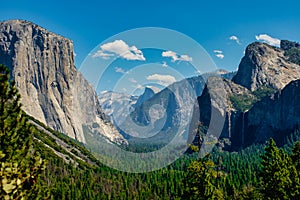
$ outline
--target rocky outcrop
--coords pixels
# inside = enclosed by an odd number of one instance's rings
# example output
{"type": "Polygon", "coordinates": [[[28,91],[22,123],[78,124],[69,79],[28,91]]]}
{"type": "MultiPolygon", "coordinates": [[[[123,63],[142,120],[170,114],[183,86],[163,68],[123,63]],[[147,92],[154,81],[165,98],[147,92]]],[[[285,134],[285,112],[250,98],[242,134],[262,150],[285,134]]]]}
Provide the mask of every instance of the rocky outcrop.
{"type": "Polygon", "coordinates": [[[56,34],[50,32],[30,22],[21,20],[11,20],[0,23],[0,62],[9,67],[21,95],[21,101],[25,112],[54,129],[76,139],[81,142],[85,142],[85,138],[83,128],[86,130],[96,131],[113,141],[120,143],[125,142],[123,138],[113,126],[107,121],[98,101],[97,95],[93,88],[83,76],[79,73],[74,65],[74,53],[72,41],[56,34]]]}
{"type": "Polygon", "coordinates": [[[168,144],[179,131],[180,135],[184,135],[188,131],[180,129],[188,128],[190,121],[194,104],[198,96],[202,93],[205,81],[200,75],[196,77],[188,78],[172,84],[159,92],[154,94],[151,98],[143,102],[133,110],[119,127],[123,132],[125,134],[131,135],[130,140],[133,141],[164,144],[168,144]],[[143,141],[142,141],[138,138],[143,138],[143,141]]]}
{"type": "Polygon", "coordinates": [[[296,80],[287,85],[283,90],[275,94],[270,97],[266,97],[260,101],[255,104],[249,111],[247,115],[247,129],[246,133],[249,144],[256,142],[263,142],[267,140],[271,137],[275,139],[278,144],[282,144],[286,136],[291,133],[296,129],[300,127],[300,104],[299,106],[300,98],[300,80],[296,80]]]}
{"type": "Polygon", "coordinates": [[[297,51],[300,47],[297,43],[286,41],[281,41],[281,48],[274,47],[263,43],[254,43],[249,45],[241,62],[237,73],[234,77],[232,82],[225,79],[222,80],[224,84],[214,84],[214,82],[221,82],[221,79],[214,78],[208,83],[202,94],[198,99],[200,111],[200,120],[204,125],[208,127],[212,125],[212,120],[218,121],[211,116],[213,112],[218,113],[219,119],[225,118],[223,127],[220,138],[229,138],[231,142],[231,150],[250,145],[257,142],[262,143],[266,141],[271,137],[275,138],[278,144],[282,144],[285,137],[298,127],[300,123],[299,110],[297,103],[300,99],[298,94],[299,92],[300,66],[294,62],[300,58],[297,51]],[[212,96],[213,93],[218,94],[226,93],[226,95],[216,95],[212,96]],[[222,108],[222,102],[226,102],[222,108]],[[294,57],[291,61],[291,55],[294,57]]]}
{"type": "Polygon", "coordinates": [[[209,129],[210,134],[214,135],[216,139],[221,138],[228,138],[232,141],[232,146],[240,146],[243,142],[243,131],[245,127],[244,120],[245,111],[236,108],[231,101],[231,97],[237,96],[241,96],[245,98],[252,99],[254,98],[253,94],[248,89],[233,82],[227,79],[219,77],[210,77],[207,82],[202,94],[198,99],[199,109],[199,115],[201,124],[209,129]]]}
{"type": "Polygon", "coordinates": [[[151,88],[145,87],[144,93],[143,94],[138,97],[140,98],[138,98],[136,103],[135,106],[136,107],[140,106],[141,104],[149,99],[154,96],[155,93],[151,88]]]}
{"type": "Polygon", "coordinates": [[[264,43],[255,42],[255,43],[249,45],[246,50],[245,55],[242,59],[240,64],[236,75],[233,79],[234,82],[243,86],[247,88],[252,91],[257,89],[262,86],[266,87],[270,87],[279,90],[283,88],[289,83],[294,80],[300,79],[300,69],[299,65],[289,61],[285,55],[285,50],[280,48],[274,47],[264,43]]]}

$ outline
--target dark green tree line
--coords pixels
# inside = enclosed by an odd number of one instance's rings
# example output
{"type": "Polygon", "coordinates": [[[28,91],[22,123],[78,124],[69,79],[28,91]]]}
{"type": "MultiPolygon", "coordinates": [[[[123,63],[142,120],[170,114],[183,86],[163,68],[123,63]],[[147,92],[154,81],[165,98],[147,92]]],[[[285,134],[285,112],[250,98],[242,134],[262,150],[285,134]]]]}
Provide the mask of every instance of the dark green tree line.
{"type": "Polygon", "coordinates": [[[42,172],[44,162],[33,148],[32,143],[32,131],[31,126],[28,122],[21,108],[20,100],[20,96],[15,86],[15,81],[10,81],[9,70],[4,66],[0,64],[0,199],[41,199],[41,195],[45,196],[40,187],[37,184],[38,175],[42,172]]]}

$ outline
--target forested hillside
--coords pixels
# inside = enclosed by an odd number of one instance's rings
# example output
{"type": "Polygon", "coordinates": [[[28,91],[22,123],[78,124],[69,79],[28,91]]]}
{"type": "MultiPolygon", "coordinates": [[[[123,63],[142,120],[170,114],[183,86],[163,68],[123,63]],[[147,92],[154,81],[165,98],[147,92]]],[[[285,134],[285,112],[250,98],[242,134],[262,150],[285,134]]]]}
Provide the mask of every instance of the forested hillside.
{"type": "MultiPolygon", "coordinates": [[[[300,161],[300,132],[296,131],[286,138],[283,148],[278,148],[272,139],[265,145],[253,145],[238,152],[228,152],[215,148],[213,152],[201,159],[198,156],[198,152],[188,153],[166,168],[147,173],[127,173],[114,170],[103,165],[80,143],[46,127],[41,123],[28,116],[21,110],[20,97],[13,82],[9,82],[9,71],[1,64],[0,69],[0,85],[1,89],[0,100],[1,104],[0,111],[0,136],[1,140],[0,153],[0,199],[142,199],[300,199],[299,181],[300,161]]],[[[197,151],[196,147],[190,148],[197,151]]]]}

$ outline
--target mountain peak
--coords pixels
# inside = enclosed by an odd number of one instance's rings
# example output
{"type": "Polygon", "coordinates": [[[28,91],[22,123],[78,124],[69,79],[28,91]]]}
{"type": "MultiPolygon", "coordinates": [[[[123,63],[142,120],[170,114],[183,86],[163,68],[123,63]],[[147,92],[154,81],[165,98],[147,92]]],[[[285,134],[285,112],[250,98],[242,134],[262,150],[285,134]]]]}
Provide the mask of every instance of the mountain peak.
{"type": "Polygon", "coordinates": [[[85,135],[97,131],[107,138],[118,143],[122,143],[124,139],[114,127],[108,123],[106,117],[101,108],[96,93],[94,89],[76,68],[74,64],[74,53],[72,41],[59,35],[53,33],[31,22],[23,20],[8,20],[10,21],[0,22],[0,63],[4,64],[11,70],[12,76],[21,95],[21,102],[23,105],[23,110],[28,114],[52,128],[84,143],[86,142],[85,135]]]}
{"type": "Polygon", "coordinates": [[[65,40],[72,43],[72,40],[68,39],[61,35],[50,31],[41,26],[38,25],[33,22],[21,19],[10,19],[12,20],[0,21],[0,27],[4,30],[8,32],[13,31],[17,31],[23,34],[24,35],[29,35],[25,33],[29,33],[31,32],[35,33],[38,33],[44,35],[44,34],[49,35],[51,35],[60,39],[61,40],[65,40]]]}
{"type": "Polygon", "coordinates": [[[145,87],[144,93],[140,96],[139,97],[135,105],[135,107],[137,107],[141,105],[141,104],[149,99],[155,95],[155,93],[151,88],[147,87],[145,87]]]}
{"type": "Polygon", "coordinates": [[[243,86],[247,88],[252,91],[257,89],[262,86],[269,87],[276,89],[281,89],[289,83],[290,81],[295,80],[300,78],[300,66],[296,64],[291,62],[285,54],[285,50],[281,48],[275,47],[264,43],[256,42],[249,45],[246,50],[245,55],[242,59],[238,69],[237,73],[233,79],[234,82],[243,86]]]}

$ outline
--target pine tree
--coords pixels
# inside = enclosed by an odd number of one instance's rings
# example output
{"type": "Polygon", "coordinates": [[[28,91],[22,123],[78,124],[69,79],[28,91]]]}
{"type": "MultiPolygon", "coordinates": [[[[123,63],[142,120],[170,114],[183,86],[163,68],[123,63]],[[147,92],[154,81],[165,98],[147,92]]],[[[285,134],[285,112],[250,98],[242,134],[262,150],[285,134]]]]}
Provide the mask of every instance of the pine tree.
{"type": "Polygon", "coordinates": [[[294,164],[295,165],[298,172],[300,171],[300,142],[296,142],[293,149],[291,157],[294,164]]]}
{"type": "Polygon", "coordinates": [[[292,163],[293,161],[293,165],[290,170],[291,172],[292,182],[292,186],[291,191],[293,195],[293,198],[298,199],[300,199],[300,142],[296,142],[293,149],[291,157],[292,163]]]}
{"type": "Polygon", "coordinates": [[[10,81],[9,70],[4,66],[0,64],[0,199],[36,199],[41,198],[39,195],[41,191],[37,183],[38,176],[44,165],[43,161],[33,149],[32,144],[32,128],[21,108],[20,100],[20,96],[15,86],[15,81],[10,81]]]}
{"type": "Polygon", "coordinates": [[[217,173],[214,168],[215,166],[214,162],[206,157],[202,160],[192,162],[188,168],[188,174],[186,178],[187,185],[186,185],[184,197],[186,199],[195,199],[199,200],[214,199],[223,199],[223,195],[221,191],[217,188],[216,183],[217,177],[217,173]]]}
{"type": "Polygon", "coordinates": [[[265,153],[262,156],[262,166],[261,179],[262,193],[265,199],[279,200],[286,199],[295,199],[295,188],[293,187],[294,177],[296,173],[296,169],[292,163],[291,159],[283,150],[276,147],[275,140],[271,139],[268,145],[265,149],[265,153]]]}

